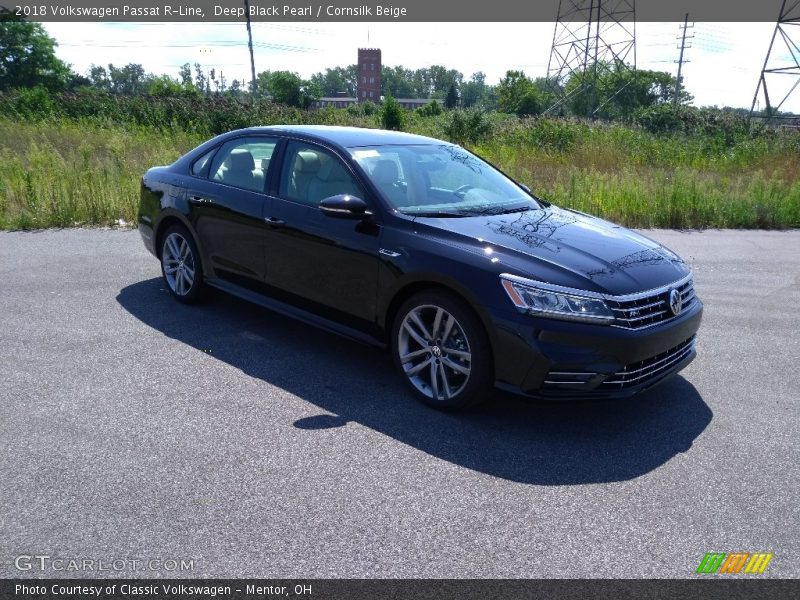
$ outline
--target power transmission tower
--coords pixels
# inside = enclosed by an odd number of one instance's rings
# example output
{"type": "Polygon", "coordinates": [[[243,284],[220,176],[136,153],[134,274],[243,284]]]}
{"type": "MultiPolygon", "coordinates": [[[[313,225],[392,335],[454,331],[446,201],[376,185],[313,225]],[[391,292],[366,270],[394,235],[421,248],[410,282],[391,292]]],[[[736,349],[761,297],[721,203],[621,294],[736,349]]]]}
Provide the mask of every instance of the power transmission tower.
{"type": "MultiPolygon", "coordinates": [[[[684,55],[685,49],[691,48],[691,45],[686,46],[688,29],[694,27],[694,23],[691,25],[688,24],[689,13],[686,13],[684,23],[680,28],[682,31],[682,35],[680,35],[681,42],[679,48],[680,50],[680,54],[678,62],[678,69],[675,86],[673,102],[673,105],[677,107],[680,103],[680,95],[682,84],[682,68],[684,63],[691,62],[688,60],[684,60],[684,55]]],[[[694,38],[694,34],[688,37],[689,41],[694,38]]]]}
{"type": "Polygon", "coordinates": [[[796,119],[797,117],[778,115],[779,110],[800,84],[800,0],[783,0],[774,32],[766,56],[751,107],[750,120],[754,117],[761,118],[767,124],[774,120],[787,119],[796,119]],[[775,98],[783,97],[777,104],[773,104],[768,86],[768,75],[773,92],[778,91],[778,75],[782,76],[781,81],[783,85],[775,98]],[[756,105],[763,96],[764,105],[763,115],[756,115],[756,105]],[[782,93],[788,86],[788,92],[782,93]],[[776,39],[779,42],[776,49],[776,39]]]}
{"type": "Polygon", "coordinates": [[[635,0],[559,0],[558,11],[548,66],[547,79],[552,91],[558,96],[558,100],[546,110],[544,114],[551,114],[558,110],[573,97],[582,93],[587,93],[586,116],[593,117],[634,79],[625,75],[636,74],[635,0]],[[617,75],[619,85],[609,90],[598,90],[598,79],[610,73],[617,75]],[[565,85],[573,76],[579,76],[579,84],[566,93],[565,85]]]}

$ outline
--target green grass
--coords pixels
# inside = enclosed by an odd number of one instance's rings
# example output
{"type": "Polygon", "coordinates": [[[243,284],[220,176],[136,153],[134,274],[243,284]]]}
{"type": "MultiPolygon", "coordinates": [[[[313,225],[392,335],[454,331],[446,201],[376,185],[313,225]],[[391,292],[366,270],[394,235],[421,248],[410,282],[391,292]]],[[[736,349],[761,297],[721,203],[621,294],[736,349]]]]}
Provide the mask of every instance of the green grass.
{"type": "MultiPolygon", "coordinates": [[[[490,114],[488,134],[470,144],[473,149],[548,200],[633,227],[719,228],[787,228],[800,226],[800,138],[799,134],[761,135],[655,135],[633,127],[560,121],[526,120],[490,114]]],[[[120,121],[116,118],[74,118],[52,114],[42,119],[0,117],[0,229],[21,229],[94,225],[134,224],[141,176],[149,166],[169,163],[211,135],[208,130],[186,129],[173,123],[163,128],[120,121]]],[[[292,112],[292,120],[377,126],[378,116],[351,115],[343,110],[312,113],[292,112]]],[[[406,130],[442,138],[448,130],[449,114],[425,118],[412,113],[406,125],[406,130]]],[[[263,113],[259,119],[284,119],[289,114],[277,113],[263,113]]]]}
{"type": "Polygon", "coordinates": [[[140,177],[149,166],[169,163],[203,140],[198,137],[181,133],[173,134],[142,129],[107,128],[67,122],[42,124],[16,123],[0,119],[0,229],[25,229],[87,225],[114,225],[120,220],[133,225],[138,203],[140,177]]]}

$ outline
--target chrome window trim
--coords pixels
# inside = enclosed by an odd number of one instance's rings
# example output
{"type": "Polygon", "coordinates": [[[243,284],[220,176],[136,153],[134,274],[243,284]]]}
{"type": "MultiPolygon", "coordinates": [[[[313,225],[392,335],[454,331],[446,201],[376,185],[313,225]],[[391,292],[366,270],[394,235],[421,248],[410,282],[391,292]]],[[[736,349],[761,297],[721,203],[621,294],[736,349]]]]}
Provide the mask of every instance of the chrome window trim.
{"type": "Polygon", "coordinates": [[[637,300],[646,297],[663,293],[673,288],[679,287],[692,280],[693,275],[691,270],[686,276],[672,283],[645,291],[624,295],[613,295],[566,287],[534,280],[519,276],[507,273],[500,274],[500,278],[531,287],[556,292],[596,299],[618,302],[625,302],[637,300]]]}

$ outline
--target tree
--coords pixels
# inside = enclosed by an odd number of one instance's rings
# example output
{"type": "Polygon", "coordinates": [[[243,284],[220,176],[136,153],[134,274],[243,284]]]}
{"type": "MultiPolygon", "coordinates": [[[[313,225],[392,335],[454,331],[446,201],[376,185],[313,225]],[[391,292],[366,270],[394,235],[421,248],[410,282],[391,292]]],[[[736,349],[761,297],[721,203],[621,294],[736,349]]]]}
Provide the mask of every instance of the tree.
{"type": "Polygon", "coordinates": [[[56,42],[46,32],[41,24],[23,20],[0,6],[0,91],[18,87],[28,87],[42,86],[52,91],[62,90],[71,84],[73,76],[69,66],[55,56],[56,42]]]}
{"type": "Polygon", "coordinates": [[[110,80],[111,93],[125,95],[137,95],[146,93],[148,88],[149,82],[144,70],[141,64],[130,63],[120,68],[116,68],[113,64],[108,64],[108,76],[110,80]]]}
{"type": "Polygon", "coordinates": [[[539,114],[542,109],[542,103],[539,91],[531,80],[525,75],[524,71],[509,70],[496,88],[498,107],[501,111],[516,114],[520,116],[527,116],[539,114]]]}
{"type": "Polygon", "coordinates": [[[520,117],[539,115],[542,111],[542,105],[538,90],[532,87],[529,91],[526,92],[518,101],[515,112],[520,117]]]}
{"type": "Polygon", "coordinates": [[[195,73],[195,86],[199,92],[204,93],[208,96],[209,90],[209,81],[207,77],[204,72],[200,63],[194,63],[195,73]]]}
{"type": "Polygon", "coordinates": [[[90,67],[88,78],[89,76],[90,85],[95,88],[102,91],[110,91],[111,87],[111,82],[109,78],[108,73],[104,67],[92,64],[90,67]]]}
{"type": "Polygon", "coordinates": [[[404,110],[396,100],[391,96],[385,96],[383,107],[381,114],[381,122],[384,129],[398,130],[402,130],[405,118],[404,110]]]}
{"type": "MultiPolygon", "coordinates": [[[[597,65],[597,75],[595,80],[595,68],[587,69],[586,73],[576,73],[566,82],[565,91],[570,96],[569,107],[574,114],[583,116],[592,115],[607,118],[629,118],[638,110],[659,104],[671,102],[674,95],[675,77],[666,72],[643,70],[634,71],[620,62],[614,63],[603,62],[597,65]],[[592,83],[595,87],[594,95],[592,91],[592,83]]],[[[682,88],[680,100],[681,104],[692,101],[692,96],[682,88]]]]}
{"type": "Polygon", "coordinates": [[[268,81],[268,91],[275,102],[297,107],[301,106],[301,80],[299,76],[293,73],[286,71],[279,71],[272,73],[268,81]]]}
{"type": "Polygon", "coordinates": [[[461,88],[462,92],[461,96],[462,106],[467,107],[484,105],[486,103],[488,94],[488,89],[485,82],[486,74],[481,71],[473,73],[469,81],[463,84],[461,88]]]}
{"type": "Polygon", "coordinates": [[[452,83],[449,88],[446,96],[444,100],[444,104],[445,108],[449,109],[453,109],[457,107],[458,103],[458,93],[454,83],[452,83]]]}
{"type": "Polygon", "coordinates": [[[188,83],[184,82],[180,82],[166,75],[162,75],[149,78],[147,93],[148,95],[161,97],[192,96],[198,96],[199,92],[190,80],[188,83]]]}
{"type": "Polygon", "coordinates": [[[298,74],[287,71],[265,71],[257,74],[256,83],[259,93],[268,93],[274,102],[301,108],[309,108],[321,95],[319,84],[314,81],[302,80],[298,74]]]}
{"type": "Polygon", "coordinates": [[[192,85],[193,83],[191,68],[189,63],[185,63],[180,67],[179,74],[179,79],[182,85],[187,86],[192,85]]]}
{"type": "Polygon", "coordinates": [[[413,80],[414,76],[414,72],[401,66],[383,67],[381,73],[381,80],[382,94],[385,96],[392,96],[396,98],[404,98],[413,97],[415,93],[413,80]]]}
{"type": "Polygon", "coordinates": [[[356,65],[351,65],[346,67],[327,68],[324,73],[320,72],[312,75],[309,82],[317,87],[321,96],[333,97],[341,93],[351,97],[356,96],[356,65]]]}

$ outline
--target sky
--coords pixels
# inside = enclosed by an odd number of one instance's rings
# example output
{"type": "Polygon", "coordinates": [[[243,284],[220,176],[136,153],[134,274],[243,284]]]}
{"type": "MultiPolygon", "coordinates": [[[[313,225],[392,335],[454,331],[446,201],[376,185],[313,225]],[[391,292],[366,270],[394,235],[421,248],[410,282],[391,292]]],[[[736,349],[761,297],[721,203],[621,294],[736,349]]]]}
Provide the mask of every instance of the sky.
{"type": "MultiPolygon", "coordinates": [[[[354,65],[359,47],[381,47],[384,65],[417,68],[438,64],[459,70],[468,78],[474,71],[485,71],[488,83],[496,84],[508,69],[524,70],[529,77],[546,76],[555,23],[257,23],[253,24],[256,70],[291,70],[306,78],[328,67],[354,65]]],[[[46,30],[58,41],[57,55],[80,73],[86,73],[92,64],[121,66],[131,62],[142,64],[147,72],[177,76],[181,64],[199,62],[206,68],[222,72],[227,80],[251,78],[245,23],[45,23],[46,30]]],[[[685,88],[694,96],[694,106],[729,106],[750,108],[775,25],[771,23],[700,23],[690,27],[683,72],[685,88]]],[[[636,23],[636,61],[638,68],[677,73],[681,23],[636,23]]],[[[773,105],[783,97],[797,78],[776,75],[767,80],[773,105]]],[[[793,65],[787,47],[777,42],[769,67],[793,65]]],[[[800,86],[791,94],[781,109],[800,112],[800,86]]]]}

